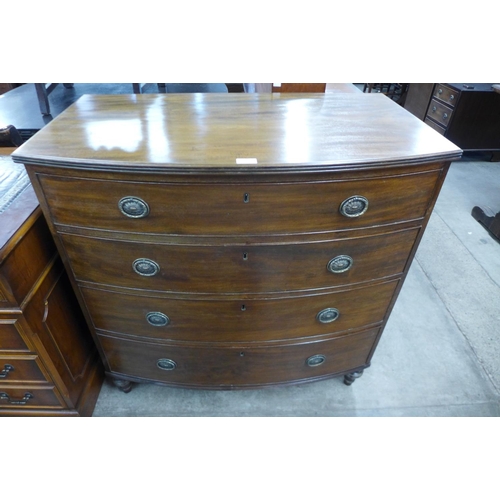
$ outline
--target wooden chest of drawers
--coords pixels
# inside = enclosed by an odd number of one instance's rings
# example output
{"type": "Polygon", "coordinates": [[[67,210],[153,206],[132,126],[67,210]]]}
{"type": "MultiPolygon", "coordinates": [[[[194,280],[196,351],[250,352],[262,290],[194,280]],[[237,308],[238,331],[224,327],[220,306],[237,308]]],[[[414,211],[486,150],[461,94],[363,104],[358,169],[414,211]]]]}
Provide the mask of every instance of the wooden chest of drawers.
{"type": "Polygon", "coordinates": [[[405,107],[441,134],[465,151],[476,152],[480,151],[493,153],[492,158],[497,161],[500,157],[500,95],[492,89],[492,84],[484,83],[438,83],[434,84],[410,84],[409,92],[405,107]]]}
{"type": "Polygon", "coordinates": [[[451,160],[461,156],[458,148],[383,95],[361,94],[277,94],[84,96],[17,151],[14,159],[26,165],[110,377],[126,392],[133,381],[151,381],[176,386],[232,389],[311,381],[344,374],[348,385],[368,366],[409,267],[451,160]]]}
{"type": "Polygon", "coordinates": [[[97,351],[78,304],[33,190],[23,171],[26,182],[22,183],[22,177],[13,175],[20,166],[16,165],[7,157],[0,156],[0,198],[5,204],[0,205],[0,416],[91,416],[103,379],[103,372],[97,351]]]}

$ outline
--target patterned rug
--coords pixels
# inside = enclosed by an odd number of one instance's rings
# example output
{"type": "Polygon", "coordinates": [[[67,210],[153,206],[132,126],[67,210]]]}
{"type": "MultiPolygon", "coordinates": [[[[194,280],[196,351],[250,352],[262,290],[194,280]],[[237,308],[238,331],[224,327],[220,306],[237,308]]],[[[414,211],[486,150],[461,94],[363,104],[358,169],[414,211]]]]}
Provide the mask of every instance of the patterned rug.
{"type": "Polygon", "coordinates": [[[30,184],[29,178],[23,165],[14,163],[9,156],[0,156],[0,214],[3,213],[30,184]]]}

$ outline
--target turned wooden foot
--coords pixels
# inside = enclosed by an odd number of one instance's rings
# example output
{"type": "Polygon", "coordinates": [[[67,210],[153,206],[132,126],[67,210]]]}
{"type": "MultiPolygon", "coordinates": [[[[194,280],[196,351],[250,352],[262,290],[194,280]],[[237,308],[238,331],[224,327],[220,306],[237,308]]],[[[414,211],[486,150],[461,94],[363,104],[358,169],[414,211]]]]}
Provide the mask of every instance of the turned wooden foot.
{"type": "Polygon", "coordinates": [[[345,375],[344,378],[344,384],[349,386],[358,378],[362,376],[363,372],[363,370],[358,371],[354,372],[345,375]]]}
{"type": "Polygon", "coordinates": [[[120,390],[125,393],[129,393],[131,391],[132,387],[132,383],[129,381],[121,379],[114,378],[110,378],[115,386],[120,390]]]}

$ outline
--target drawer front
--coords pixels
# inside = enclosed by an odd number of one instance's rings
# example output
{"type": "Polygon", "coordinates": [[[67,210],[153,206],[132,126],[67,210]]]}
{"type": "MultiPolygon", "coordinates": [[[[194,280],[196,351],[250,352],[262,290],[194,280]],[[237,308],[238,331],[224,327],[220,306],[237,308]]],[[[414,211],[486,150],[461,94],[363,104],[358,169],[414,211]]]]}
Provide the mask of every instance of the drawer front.
{"type": "Polygon", "coordinates": [[[19,321],[15,318],[6,318],[4,319],[0,318],[0,352],[3,353],[13,351],[28,352],[30,350],[24,341],[18,329],[19,328],[19,321]]]}
{"type": "Polygon", "coordinates": [[[436,131],[443,135],[445,134],[446,130],[445,128],[428,118],[425,118],[424,122],[436,131]]]}
{"type": "Polygon", "coordinates": [[[320,243],[242,246],[186,246],[139,243],[98,239],[66,234],[61,235],[77,280],[147,290],[195,293],[251,293],[336,287],[399,274],[403,271],[419,229],[413,229],[384,235],[320,243]],[[146,266],[142,271],[139,259],[147,259],[146,266]],[[149,277],[138,273],[144,271],[150,272],[149,277]]]}
{"type": "Polygon", "coordinates": [[[0,415],[3,410],[17,410],[35,408],[39,409],[46,408],[63,408],[63,406],[59,400],[55,392],[55,389],[49,388],[45,389],[35,388],[28,386],[20,388],[21,387],[4,387],[0,389],[0,415]]]}
{"type": "Polygon", "coordinates": [[[433,97],[442,101],[448,104],[449,106],[454,107],[458,99],[460,92],[447,87],[441,84],[436,84],[433,94],[433,97]]]}
{"type": "Polygon", "coordinates": [[[331,340],[281,346],[255,346],[231,348],[173,347],[118,339],[113,337],[101,335],[99,337],[112,372],[175,385],[206,387],[236,387],[272,384],[312,379],[354,369],[365,365],[378,334],[378,329],[373,329],[368,331],[331,340]]]}
{"type": "Polygon", "coordinates": [[[32,382],[48,382],[39,365],[38,357],[33,355],[34,356],[10,356],[0,356],[0,387],[5,387],[5,384],[23,382],[27,383],[32,382]]]}
{"type": "Polygon", "coordinates": [[[312,233],[364,227],[420,218],[424,216],[432,196],[440,170],[410,175],[348,181],[297,183],[213,184],[185,184],[117,182],[55,177],[42,175],[40,181],[54,221],[59,224],[136,233],[182,235],[220,235],[224,236],[269,234],[312,233]],[[345,201],[351,215],[366,204],[358,198],[368,199],[368,208],[361,216],[342,216],[339,209],[345,201]],[[119,202],[134,197],[135,201],[123,202],[121,208],[134,216],[124,215],[120,209],[119,202]],[[85,183],[85,190],[80,188],[85,183]]]}
{"type": "Polygon", "coordinates": [[[427,112],[427,117],[431,118],[440,124],[444,127],[447,127],[452,115],[452,110],[435,99],[432,99],[427,112]]]}
{"type": "Polygon", "coordinates": [[[397,285],[398,281],[330,294],[294,298],[237,300],[178,300],[127,295],[80,287],[97,329],[132,335],[176,341],[233,342],[280,340],[330,334],[382,322],[397,285]]]}

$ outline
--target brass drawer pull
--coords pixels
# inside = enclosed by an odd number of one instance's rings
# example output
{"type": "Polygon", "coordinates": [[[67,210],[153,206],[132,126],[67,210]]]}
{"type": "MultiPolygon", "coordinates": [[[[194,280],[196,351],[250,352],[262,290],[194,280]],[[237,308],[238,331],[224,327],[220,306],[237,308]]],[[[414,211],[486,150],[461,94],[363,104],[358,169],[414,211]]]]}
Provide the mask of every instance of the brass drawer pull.
{"type": "Polygon", "coordinates": [[[160,267],[157,263],[149,259],[143,258],[139,258],[134,261],[132,266],[133,266],[134,271],[138,274],[142,276],[153,276],[159,273],[160,267]]]}
{"type": "Polygon", "coordinates": [[[4,368],[0,373],[0,378],[7,378],[10,372],[15,370],[13,366],[9,364],[5,364],[4,367],[4,368]]]}
{"type": "Polygon", "coordinates": [[[29,400],[34,398],[34,397],[31,393],[27,392],[25,394],[23,398],[19,400],[12,400],[8,394],[4,392],[0,392],[0,399],[5,400],[7,400],[10,404],[15,405],[25,405],[28,401],[29,400]]]}
{"type": "Polygon", "coordinates": [[[328,262],[327,267],[328,271],[335,274],[339,274],[347,271],[351,268],[353,264],[353,258],[347,255],[340,255],[335,257],[328,262]]]}
{"type": "Polygon", "coordinates": [[[160,327],[168,325],[170,321],[169,317],[164,314],[160,312],[150,312],[146,314],[146,319],[149,324],[156,327],[160,327]]]}
{"type": "Polygon", "coordinates": [[[306,364],[311,367],[319,366],[319,365],[323,364],[326,358],[324,355],[318,354],[319,355],[314,355],[310,357],[306,360],[306,364]]]}
{"type": "Polygon", "coordinates": [[[432,112],[436,112],[437,108],[438,107],[434,106],[433,105],[432,112]]]}
{"type": "Polygon", "coordinates": [[[448,118],[448,114],[447,113],[443,113],[443,119],[447,119],[448,118]]]}
{"type": "Polygon", "coordinates": [[[122,214],[126,215],[127,217],[134,218],[143,218],[149,215],[150,210],[148,204],[143,200],[141,198],[128,196],[123,198],[118,202],[118,206],[122,214]]]}
{"type": "Polygon", "coordinates": [[[369,203],[366,197],[355,195],[348,198],[342,202],[339,208],[340,213],[344,216],[349,218],[358,217],[362,215],[367,211],[369,203]]]}
{"type": "Polygon", "coordinates": [[[316,318],[320,323],[327,324],[337,320],[340,314],[337,308],[327,308],[317,313],[316,318]]]}
{"type": "Polygon", "coordinates": [[[173,360],[165,358],[164,358],[157,360],[157,365],[160,369],[168,371],[174,370],[177,366],[177,364],[173,360]]]}

